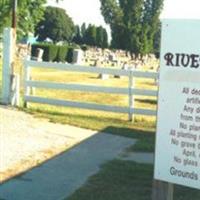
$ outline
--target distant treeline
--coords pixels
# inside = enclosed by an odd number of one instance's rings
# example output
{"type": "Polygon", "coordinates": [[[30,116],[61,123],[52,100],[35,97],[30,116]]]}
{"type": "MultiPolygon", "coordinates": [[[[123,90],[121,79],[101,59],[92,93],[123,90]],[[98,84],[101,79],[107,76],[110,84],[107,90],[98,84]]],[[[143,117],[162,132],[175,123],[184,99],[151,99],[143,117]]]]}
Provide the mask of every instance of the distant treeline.
{"type": "Polygon", "coordinates": [[[75,26],[75,35],[73,39],[73,43],[74,42],[77,44],[84,44],[92,46],[94,46],[102,48],[107,48],[108,46],[108,37],[106,29],[101,26],[97,26],[90,24],[89,24],[87,28],[85,23],[83,23],[80,28],[77,24],[77,26],[75,26]]]}

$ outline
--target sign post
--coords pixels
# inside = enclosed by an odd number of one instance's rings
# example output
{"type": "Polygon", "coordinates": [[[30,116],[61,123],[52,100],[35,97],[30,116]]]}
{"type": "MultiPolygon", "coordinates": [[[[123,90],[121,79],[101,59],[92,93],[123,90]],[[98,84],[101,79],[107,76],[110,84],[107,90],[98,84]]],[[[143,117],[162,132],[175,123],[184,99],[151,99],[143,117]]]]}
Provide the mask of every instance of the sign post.
{"type": "Polygon", "coordinates": [[[153,184],[152,199],[153,200],[173,200],[173,196],[174,188],[173,184],[171,184],[166,182],[155,180],[154,180],[153,184]]]}
{"type": "Polygon", "coordinates": [[[154,178],[157,180],[164,181],[170,183],[178,184],[198,189],[200,189],[200,41],[199,37],[200,33],[200,20],[174,20],[163,20],[162,25],[161,61],[160,70],[160,83],[159,90],[158,113],[156,145],[155,169],[154,178]]]}

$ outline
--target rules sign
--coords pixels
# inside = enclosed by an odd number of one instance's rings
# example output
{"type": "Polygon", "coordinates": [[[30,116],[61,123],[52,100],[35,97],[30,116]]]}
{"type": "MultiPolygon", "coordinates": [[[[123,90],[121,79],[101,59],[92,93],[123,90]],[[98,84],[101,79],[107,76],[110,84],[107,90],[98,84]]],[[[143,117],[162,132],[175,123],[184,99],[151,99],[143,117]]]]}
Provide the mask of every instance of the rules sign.
{"type": "Polygon", "coordinates": [[[162,25],[162,40],[161,45],[160,76],[159,89],[158,112],[156,144],[155,173],[155,179],[200,189],[200,20],[174,20],[163,20],[162,25]]]}

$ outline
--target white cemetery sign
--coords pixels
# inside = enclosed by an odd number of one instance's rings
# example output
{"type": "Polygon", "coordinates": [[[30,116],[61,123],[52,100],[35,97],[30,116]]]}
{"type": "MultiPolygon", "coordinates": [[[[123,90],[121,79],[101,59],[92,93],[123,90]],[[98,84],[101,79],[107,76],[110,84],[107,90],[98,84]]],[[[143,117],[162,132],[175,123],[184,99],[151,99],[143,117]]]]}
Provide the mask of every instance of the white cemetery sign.
{"type": "Polygon", "coordinates": [[[166,20],[168,19],[162,21],[162,35],[161,52],[160,75],[159,97],[158,106],[158,119],[157,126],[156,147],[155,170],[155,179],[200,189],[200,20],[166,20]]]}

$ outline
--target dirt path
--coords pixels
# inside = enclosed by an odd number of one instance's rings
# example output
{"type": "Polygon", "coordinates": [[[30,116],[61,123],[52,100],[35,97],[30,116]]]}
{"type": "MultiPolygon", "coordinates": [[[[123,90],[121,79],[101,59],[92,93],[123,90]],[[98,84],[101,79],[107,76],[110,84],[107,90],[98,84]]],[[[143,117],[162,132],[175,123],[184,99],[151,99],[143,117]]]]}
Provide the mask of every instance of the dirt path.
{"type": "Polygon", "coordinates": [[[39,164],[55,155],[90,137],[96,133],[95,131],[87,130],[66,125],[56,124],[51,123],[46,120],[42,119],[37,119],[30,115],[8,107],[0,106],[0,182],[1,182],[15,175],[25,171],[39,164]]]}

